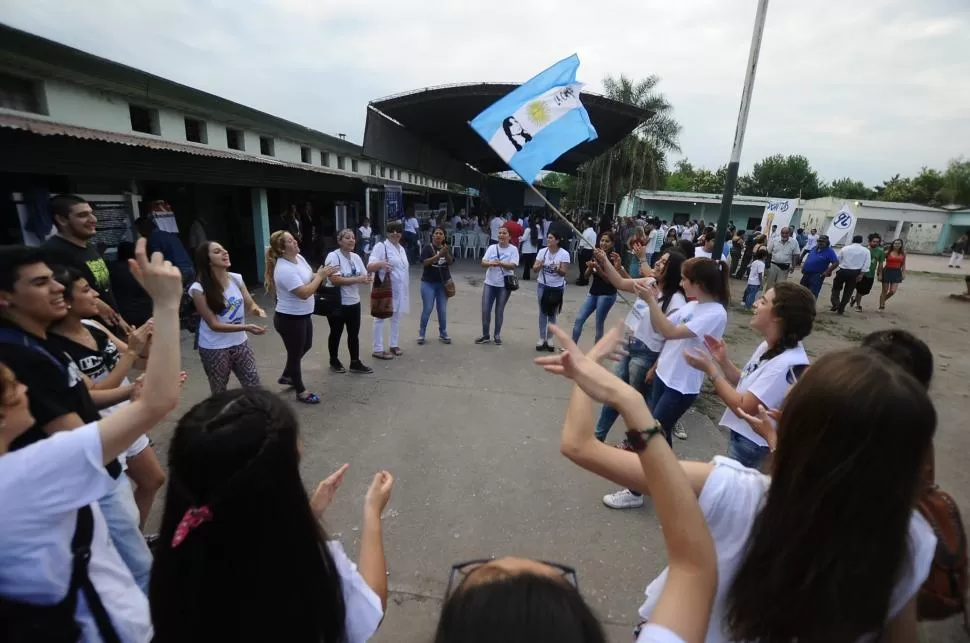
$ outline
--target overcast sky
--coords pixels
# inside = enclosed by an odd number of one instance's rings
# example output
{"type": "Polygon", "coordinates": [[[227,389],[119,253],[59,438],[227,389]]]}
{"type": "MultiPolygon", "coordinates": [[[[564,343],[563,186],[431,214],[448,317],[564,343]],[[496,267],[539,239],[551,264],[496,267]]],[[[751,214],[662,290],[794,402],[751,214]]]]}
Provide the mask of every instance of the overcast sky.
{"type": "MultiPolygon", "coordinates": [[[[123,0],[0,0],[0,21],[332,134],[345,132],[351,140],[362,142],[367,101],[394,93],[441,84],[480,81],[522,81],[574,51],[581,57],[579,79],[598,92],[607,73],[639,78],[656,73],[682,127],[681,148],[692,163],[713,168],[728,161],[757,0],[492,0],[486,3],[451,0],[123,0]]],[[[826,180],[848,175],[874,185],[896,173],[913,174],[923,165],[942,168],[949,158],[970,153],[970,3],[964,0],[771,0],[742,162],[742,171],[770,153],[804,153],[826,180]]]]}

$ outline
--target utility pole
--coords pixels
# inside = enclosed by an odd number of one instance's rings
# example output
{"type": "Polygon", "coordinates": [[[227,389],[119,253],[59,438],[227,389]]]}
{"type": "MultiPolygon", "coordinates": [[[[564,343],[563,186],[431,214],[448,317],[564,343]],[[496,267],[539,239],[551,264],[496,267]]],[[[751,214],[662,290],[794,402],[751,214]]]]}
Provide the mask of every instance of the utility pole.
{"type": "Polygon", "coordinates": [[[713,256],[718,259],[722,256],[735,188],[737,183],[740,159],[756,73],[768,4],[768,0],[759,0],[756,12],[754,28],[743,88],[739,113],[730,161],[728,165],[725,189],[722,198],[713,256]]]}

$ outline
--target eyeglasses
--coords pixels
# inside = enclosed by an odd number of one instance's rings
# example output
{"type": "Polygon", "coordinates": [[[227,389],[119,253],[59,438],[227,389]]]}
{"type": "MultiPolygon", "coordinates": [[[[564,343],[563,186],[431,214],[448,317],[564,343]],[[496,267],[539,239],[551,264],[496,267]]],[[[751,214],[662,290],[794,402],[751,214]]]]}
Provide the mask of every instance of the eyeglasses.
{"type": "MultiPolygon", "coordinates": [[[[445,594],[446,599],[448,597],[462,585],[470,574],[476,570],[496,559],[477,559],[455,564],[452,566],[445,594]]],[[[553,562],[540,560],[536,561],[559,571],[562,577],[569,585],[578,590],[578,579],[576,570],[569,566],[553,562]]]]}

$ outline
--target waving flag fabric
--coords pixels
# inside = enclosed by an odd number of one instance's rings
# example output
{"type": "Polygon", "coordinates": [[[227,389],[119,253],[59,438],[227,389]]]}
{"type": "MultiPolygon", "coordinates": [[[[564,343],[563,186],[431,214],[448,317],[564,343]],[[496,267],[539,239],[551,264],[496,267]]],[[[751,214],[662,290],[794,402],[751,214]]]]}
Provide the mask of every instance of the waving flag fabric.
{"type": "Polygon", "coordinates": [[[597,134],[580,100],[581,83],[575,81],[580,58],[574,54],[542,72],[497,101],[471,121],[471,126],[489,145],[523,180],[532,183],[543,168],[580,143],[597,139],[597,134]]]}

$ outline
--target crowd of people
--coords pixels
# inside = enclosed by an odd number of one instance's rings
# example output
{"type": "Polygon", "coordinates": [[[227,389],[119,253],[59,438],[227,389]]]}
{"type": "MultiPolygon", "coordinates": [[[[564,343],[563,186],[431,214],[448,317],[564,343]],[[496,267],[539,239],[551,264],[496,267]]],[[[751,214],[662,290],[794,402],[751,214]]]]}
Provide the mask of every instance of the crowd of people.
{"type": "MultiPolygon", "coordinates": [[[[663,536],[668,566],[648,586],[634,635],[639,643],[743,641],[915,641],[918,617],[957,614],[956,596],[966,590],[966,560],[937,547],[939,534],[963,527],[949,512],[924,517],[917,505],[942,493],[931,484],[936,414],[928,393],[933,371],[932,353],[923,341],[901,329],[872,333],[859,347],[828,353],[811,363],[803,344],[816,320],[817,274],[835,273],[831,310],[857,305],[879,277],[884,306],[905,270],[905,253],[898,239],[882,257],[879,238],[857,238],[833,259],[823,234],[806,254],[787,228],[750,255],[744,301],[761,342],[741,368],[729,359],[725,341],[733,257],[711,258],[713,228],[668,232],[660,222],[587,236],[578,273],[590,286],[570,334],[557,325],[571,260],[559,230],[501,218],[483,258],[482,333],[475,344],[500,343],[506,303],[520,285],[516,268],[524,262],[537,279],[539,368],[572,382],[559,448],[569,461],[622,487],[602,499],[613,510],[641,507],[649,495],[663,536]],[[726,453],[707,462],[677,461],[671,439],[707,379],[726,408],[719,422],[729,433],[726,453]],[[619,291],[637,296],[621,330],[604,328],[619,291]],[[577,345],[586,320],[595,313],[595,345],[585,353],[577,345]],[[605,441],[619,416],[627,429],[616,446],[605,441]],[[799,263],[809,279],[787,280],[799,263]],[[941,565],[943,582],[926,590],[941,565]]],[[[59,195],[50,203],[58,231],[42,248],[0,247],[0,543],[0,641],[211,641],[215,640],[366,641],[380,628],[389,603],[381,517],[395,483],[391,472],[377,471],[365,496],[356,564],[320,524],[349,467],[345,463],[307,495],[300,476],[301,447],[298,418],[284,398],[262,388],[248,337],[269,329],[245,318],[266,318],[219,242],[205,241],[196,248],[191,275],[160,252],[150,253],[148,226],[127,261],[128,274],[151,302],[150,314],[135,326],[120,313],[105,262],[90,246],[97,216],[81,198],[59,195]],[[183,381],[179,311],[187,292],[199,312],[198,349],[211,394],[175,420],[165,472],[147,435],[177,407],[183,381]],[[148,539],[142,533],[156,495],[167,484],[158,536],[148,539]],[[228,389],[230,372],[242,386],[228,389]]],[[[354,230],[338,231],[337,246],[314,271],[291,230],[273,232],[266,256],[265,287],[276,301],[273,323],[287,354],[279,380],[302,404],[321,402],[302,379],[301,361],[312,346],[314,313],[328,317],[330,371],[346,373],[339,356],[345,331],[351,373],[372,373],[360,358],[361,284],[384,299],[374,323],[373,359],[401,358],[400,321],[409,311],[409,261],[402,222],[390,222],[386,237],[361,258],[354,230]]],[[[576,569],[560,564],[508,556],[454,564],[435,634],[436,643],[487,641],[606,642],[600,623],[578,590],[576,569]]],[[[441,342],[448,344],[446,304],[455,291],[445,230],[436,226],[418,258],[422,265],[419,346],[436,308],[441,342]]]]}

